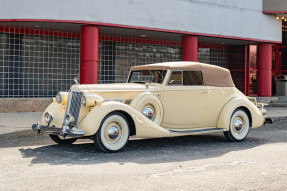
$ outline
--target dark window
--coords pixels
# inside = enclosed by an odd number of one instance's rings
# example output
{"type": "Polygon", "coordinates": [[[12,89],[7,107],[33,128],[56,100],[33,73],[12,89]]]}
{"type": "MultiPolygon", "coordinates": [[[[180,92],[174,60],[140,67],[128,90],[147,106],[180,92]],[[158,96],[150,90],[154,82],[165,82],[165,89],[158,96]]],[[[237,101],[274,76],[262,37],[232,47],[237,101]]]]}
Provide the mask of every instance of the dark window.
{"type": "Polygon", "coordinates": [[[168,85],[182,85],[182,71],[172,71],[172,73],[168,82],[168,85]]]}
{"type": "Polygon", "coordinates": [[[187,85],[203,85],[203,80],[201,71],[173,71],[171,75],[169,80],[168,85],[182,85],[186,86],[187,85]]]}
{"type": "Polygon", "coordinates": [[[203,85],[203,82],[202,75],[201,71],[183,71],[183,85],[203,85]]]}

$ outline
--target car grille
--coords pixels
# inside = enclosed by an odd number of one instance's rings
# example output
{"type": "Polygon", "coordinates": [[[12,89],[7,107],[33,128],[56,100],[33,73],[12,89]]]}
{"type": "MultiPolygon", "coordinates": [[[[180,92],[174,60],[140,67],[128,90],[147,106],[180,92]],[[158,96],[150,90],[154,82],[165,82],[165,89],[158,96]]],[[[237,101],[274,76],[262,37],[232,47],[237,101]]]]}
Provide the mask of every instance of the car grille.
{"type": "MultiPolygon", "coordinates": [[[[72,90],[69,94],[67,100],[67,102],[65,112],[65,117],[68,113],[69,114],[75,118],[75,121],[73,125],[75,127],[77,126],[79,115],[81,107],[81,98],[83,93],[79,91],[75,90],[72,90]]],[[[64,125],[64,120],[63,123],[64,125]]]]}

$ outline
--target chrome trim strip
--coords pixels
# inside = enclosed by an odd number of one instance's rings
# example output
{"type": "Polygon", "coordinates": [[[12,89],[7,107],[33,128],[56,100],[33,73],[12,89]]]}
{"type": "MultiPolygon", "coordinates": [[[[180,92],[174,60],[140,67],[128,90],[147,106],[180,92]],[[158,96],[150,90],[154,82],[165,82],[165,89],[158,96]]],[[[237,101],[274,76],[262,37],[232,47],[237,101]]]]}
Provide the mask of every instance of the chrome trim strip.
{"type": "Polygon", "coordinates": [[[192,134],[193,133],[198,133],[209,132],[224,131],[224,129],[220,128],[212,128],[210,129],[198,129],[190,130],[182,131],[172,130],[168,130],[172,133],[180,133],[178,134],[184,133],[182,134],[188,133],[192,134]]]}

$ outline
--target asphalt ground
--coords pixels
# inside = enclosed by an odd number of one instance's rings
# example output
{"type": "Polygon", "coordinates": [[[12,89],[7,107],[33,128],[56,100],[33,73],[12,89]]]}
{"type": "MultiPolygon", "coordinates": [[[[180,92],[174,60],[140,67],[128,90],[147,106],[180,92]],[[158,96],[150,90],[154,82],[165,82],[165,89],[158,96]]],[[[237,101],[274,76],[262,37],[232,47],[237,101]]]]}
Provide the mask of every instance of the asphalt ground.
{"type": "Polygon", "coordinates": [[[19,136],[9,136],[0,138],[0,190],[78,190],[197,190],[287,190],[287,120],[275,120],[274,124],[251,130],[246,140],[238,143],[228,142],[221,133],[170,138],[154,139],[136,139],[130,140],[126,148],[120,152],[106,154],[96,150],[91,140],[80,140],[72,145],[56,145],[46,136],[34,136],[30,134],[19,136]]]}

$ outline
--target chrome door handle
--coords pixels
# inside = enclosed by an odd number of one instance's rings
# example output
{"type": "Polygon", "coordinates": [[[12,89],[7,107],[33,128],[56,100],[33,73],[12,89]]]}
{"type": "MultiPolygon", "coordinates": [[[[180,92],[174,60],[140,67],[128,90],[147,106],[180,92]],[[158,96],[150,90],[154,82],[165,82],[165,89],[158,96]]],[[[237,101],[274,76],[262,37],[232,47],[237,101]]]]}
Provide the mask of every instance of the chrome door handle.
{"type": "Polygon", "coordinates": [[[208,91],[204,91],[201,93],[211,93],[208,91]]]}

